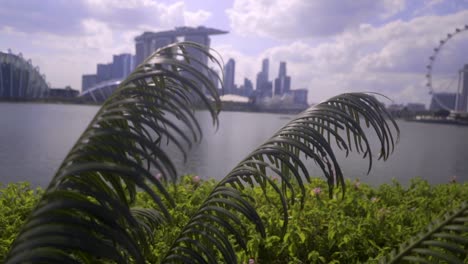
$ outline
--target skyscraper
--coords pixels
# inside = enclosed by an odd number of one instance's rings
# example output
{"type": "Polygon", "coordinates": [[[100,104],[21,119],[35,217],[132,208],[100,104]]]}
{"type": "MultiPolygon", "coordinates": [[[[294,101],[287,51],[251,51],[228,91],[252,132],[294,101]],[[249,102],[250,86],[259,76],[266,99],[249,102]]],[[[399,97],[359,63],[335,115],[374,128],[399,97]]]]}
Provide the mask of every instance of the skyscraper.
{"type": "Polygon", "coordinates": [[[269,62],[268,58],[264,58],[266,59],[263,59],[262,64],[262,72],[266,81],[268,81],[269,73],[269,62]]]}
{"type": "Polygon", "coordinates": [[[459,86],[457,94],[455,110],[458,111],[464,112],[468,112],[468,64],[465,64],[463,69],[461,70],[459,74],[460,74],[459,78],[460,78],[459,82],[459,86]]]}
{"type": "Polygon", "coordinates": [[[95,74],[84,74],[86,75],[82,75],[82,92],[86,91],[87,90],[91,87],[95,85],[97,82],[97,75],[95,74]]]}
{"type": "Polygon", "coordinates": [[[97,64],[97,83],[105,81],[112,79],[112,63],[107,63],[109,64],[97,64]]]}
{"type": "MultiPolygon", "coordinates": [[[[145,32],[141,35],[135,38],[136,59],[135,64],[138,65],[156,50],[169,44],[177,42],[177,37],[184,37],[186,41],[192,41],[209,47],[210,43],[209,35],[220,34],[225,34],[229,32],[216,29],[200,26],[198,27],[176,27],[175,30],[171,30],[158,32],[145,32]]],[[[193,55],[205,62],[206,58],[203,53],[193,55]]]]}
{"type": "Polygon", "coordinates": [[[291,77],[287,76],[286,63],[287,62],[280,62],[279,73],[278,77],[275,79],[274,86],[274,95],[277,96],[281,96],[285,94],[289,93],[291,85],[291,77]]]}
{"type": "Polygon", "coordinates": [[[234,85],[235,77],[235,63],[234,59],[230,58],[225,66],[224,71],[224,78],[223,83],[224,81],[224,94],[234,94],[235,92],[235,83],[234,85]]]}
{"type": "Polygon", "coordinates": [[[170,34],[162,34],[165,32],[156,33],[150,32],[146,32],[141,35],[135,38],[135,67],[142,63],[148,56],[158,49],[170,44],[176,42],[176,35],[170,34]]]}
{"type": "Polygon", "coordinates": [[[111,79],[122,79],[127,77],[130,73],[132,69],[132,55],[130,54],[121,54],[119,55],[113,55],[113,59],[111,73],[111,79]]]}
{"type": "Polygon", "coordinates": [[[256,81],[256,85],[257,95],[261,98],[268,97],[272,97],[272,83],[268,81],[269,69],[269,61],[266,57],[262,62],[262,70],[257,75],[256,81]]]}

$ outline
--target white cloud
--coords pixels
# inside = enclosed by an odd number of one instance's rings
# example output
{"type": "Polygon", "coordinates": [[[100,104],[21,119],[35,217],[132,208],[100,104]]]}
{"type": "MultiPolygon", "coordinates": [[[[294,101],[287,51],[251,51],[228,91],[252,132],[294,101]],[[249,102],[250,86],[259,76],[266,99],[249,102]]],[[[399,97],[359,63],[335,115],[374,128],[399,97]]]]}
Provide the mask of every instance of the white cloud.
{"type": "Polygon", "coordinates": [[[47,74],[47,79],[53,87],[63,87],[70,84],[74,89],[81,89],[81,75],[95,72],[97,63],[109,63],[112,59],[112,55],[127,52],[134,53],[134,37],[145,31],[151,31],[164,30],[183,25],[190,26],[203,24],[211,16],[210,12],[203,10],[189,10],[184,2],[180,1],[168,4],[150,0],[85,0],[81,2],[73,1],[67,5],[60,1],[47,0],[47,3],[56,5],[64,9],[63,13],[51,10],[37,3],[28,4],[18,0],[4,7],[0,5],[0,14],[4,15],[13,14],[23,14],[22,8],[27,7],[36,10],[33,16],[11,17],[0,16],[0,22],[5,21],[4,25],[0,26],[0,37],[6,47],[15,47],[16,52],[20,51],[27,57],[33,59],[34,65],[40,66],[42,72],[47,74]],[[57,26],[66,30],[57,30],[57,26]],[[34,21],[34,17],[38,17],[38,21],[34,21]]]}
{"type": "Polygon", "coordinates": [[[194,12],[186,11],[184,13],[184,17],[185,25],[190,26],[199,26],[205,23],[212,15],[210,12],[203,10],[198,10],[194,12]]]}
{"type": "Polygon", "coordinates": [[[178,1],[170,4],[149,0],[86,0],[85,2],[91,14],[103,20],[111,22],[115,26],[129,30],[142,27],[150,27],[154,30],[165,29],[183,25],[190,26],[197,26],[202,24],[211,17],[211,13],[205,10],[195,10],[197,11],[188,10],[186,4],[182,1],[178,1]]]}
{"type": "Polygon", "coordinates": [[[374,18],[388,18],[398,13],[404,9],[405,5],[405,0],[387,0],[383,1],[365,0],[358,1],[350,0],[337,1],[329,0],[317,0],[313,1],[293,0],[275,0],[269,1],[265,0],[261,1],[255,0],[235,0],[232,9],[226,10],[231,22],[231,28],[237,33],[243,35],[253,34],[261,36],[267,36],[277,38],[294,38],[324,36],[333,35],[358,26],[362,23],[374,18]]]}
{"type": "MultiPolygon", "coordinates": [[[[278,74],[279,61],[286,61],[288,65],[288,72],[292,77],[292,89],[307,87],[309,91],[309,102],[317,102],[339,93],[353,91],[370,91],[379,92],[391,97],[397,102],[405,102],[417,101],[427,103],[429,99],[428,91],[425,85],[425,67],[434,48],[447,33],[455,31],[456,27],[463,26],[468,16],[468,11],[462,11],[451,15],[418,17],[406,22],[397,20],[380,26],[372,26],[364,23],[355,29],[346,31],[318,44],[312,45],[307,42],[298,40],[290,43],[268,49],[258,56],[252,57],[241,55],[236,58],[236,52],[232,50],[228,52],[236,59],[237,67],[247,67],[250,72],[245,75],[253,79],[260,68],[262,58],[266,57],[270,59],[270,80],[278,74]]],[[[468,61],[468,53],[464,52],[468,43],[468,32],[464,32],[451,40],[440,54],[434,73],[442,79],[444,74],[455,72],[468,61]]]]}

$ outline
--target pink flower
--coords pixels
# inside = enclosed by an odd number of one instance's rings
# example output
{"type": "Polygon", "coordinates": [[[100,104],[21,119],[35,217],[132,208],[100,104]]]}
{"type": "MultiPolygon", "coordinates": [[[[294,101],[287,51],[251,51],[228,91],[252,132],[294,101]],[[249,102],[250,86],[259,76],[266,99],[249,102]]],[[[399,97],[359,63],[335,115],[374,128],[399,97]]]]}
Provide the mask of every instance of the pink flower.
{"type": "Polygon", "coordinates": [[[159,181],[162,179],[162,174],[160,173],[158,173],[153,176],[159,181]]]}
{"type": "Polygon", "coordinates": [[[456,183],[457,181],[457,176],[455,175],[454,174],[451,178],[450,183],[456,183]]]}
{"type": "Polygon", "coordinates": [[[354,183],[354,187],[357,191],[360,187],[360,183],[361,184],[359,179],[357,179],[354,183]]]}
{"type": "Polygon", "coordinates": [[[313,189],[312,192],[313,194],[317,196],[321,194],[322,191],[320,187],[317,187],[313,189]]]}
{"type": "Polygon", "coordinates": [[[250,258],[248,262],[250,264],[255,264],[255,260],[252,258],[250,258]]]}
{"type": "Polygon", "coordinates": [[[193,176],[192,181],[193,184],[198,185],[199,184],[201,180],[200,176],[196,175],[197,176],[193,176]]]}

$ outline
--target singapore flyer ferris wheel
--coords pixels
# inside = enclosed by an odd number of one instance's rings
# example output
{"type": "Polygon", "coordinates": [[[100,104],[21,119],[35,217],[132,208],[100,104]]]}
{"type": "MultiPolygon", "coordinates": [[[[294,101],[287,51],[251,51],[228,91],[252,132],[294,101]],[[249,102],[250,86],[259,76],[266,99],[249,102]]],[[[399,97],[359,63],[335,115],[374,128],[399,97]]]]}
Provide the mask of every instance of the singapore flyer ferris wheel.
{"type": "MultiPolygon", "coordinates": [[[[451,111],[468,113],[468,57],[465,58],[464,66],[463,65],[457,65],[457,69],[451,73],[451,77],[446,79],[445,85],[441,84],[438,75],[436,69],[437,63],[441,61],[441,56],[451,40],[457,38],[468,30],[468,25],[463,26],[465,27],[457,28],[445,36],[433,50],[433,54],[429,58],[429,62],[427,66],[426,65],[427,71],[426,75],[427,83],[426,85],[429,90],[429,94],[432,95],[432,101],[436,103],[440,109],[451,111]]],[[[464,54],[468,54],[465,50],[464,54]]]]}

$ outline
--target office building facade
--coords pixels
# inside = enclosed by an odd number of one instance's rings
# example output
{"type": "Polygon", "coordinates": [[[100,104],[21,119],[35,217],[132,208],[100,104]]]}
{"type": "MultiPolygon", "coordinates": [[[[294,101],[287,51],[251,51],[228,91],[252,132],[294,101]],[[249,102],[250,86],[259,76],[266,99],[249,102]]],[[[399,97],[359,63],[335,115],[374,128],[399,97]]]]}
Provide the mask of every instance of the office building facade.
{"type": "MultiPolygon", "coordinates": [[[[209,35],[225,34],[229,32],[216,29],[200,26],[198,27],[177,27],[173,30],[157,32],[145,32],[141,35],[135,38],[135,64],[136,66],[140,64],[151,54],[158,49],[170,44],[177,42],[179,38],[185,38],[182,40],[195,42],[209,47],[210,43],[209,35]]],[[[204,63],[207,64],[207,59],[205,55],[201,53],[195,53],[194,56],[204,63]]]]}
{"type": "Polygon", "coordinates": [[[291,77],[287,76],[286,63],[287,62],[280,62],[279,72],[278,76],[275,80],[274,85],[274,95],[277,96],[281,96],[286,94],[290,92],[291,88],[291,77]]]}
{"type": "Polygon", "coordinates": [[[224,87],[224,94],[235,94],[235,88],[236,90],[235,83],[235,63],[234,59],[230,58],[224,68],[224,81],[223,79],[224,87]]]}
{"type": "Polygon", "coordinates": [[[86,91],[87,90],[97,84],[97,75],[95,74],[85,74],[87,75],[82,75],[82,92],[86,91]]]}
{"type": "Polygon", "coordinates": [[[455,109],[456,99],[457,95],[454,93],[434,93],[432,96],[431,102],[429,108],[429,110],[433,111],[446,110],[453,110],[455,109]]]}
{"type": "Polygon", "coordinates": [[[256,91],[257,95],[259,98],[272,97],[273,93],[272,88],[272,82],[270,82],[268,78],[269,74],[269,61],[266,57],[262,62],[262,68],[261,72],[258,73],[256,77],[256,91]]]}
{"type": "Polygon", "coordinates": [[[459,73],[459,84],[456,101],[455,110],[461,112],[468,112],[468,64],[466,64],[459,73]]]}

